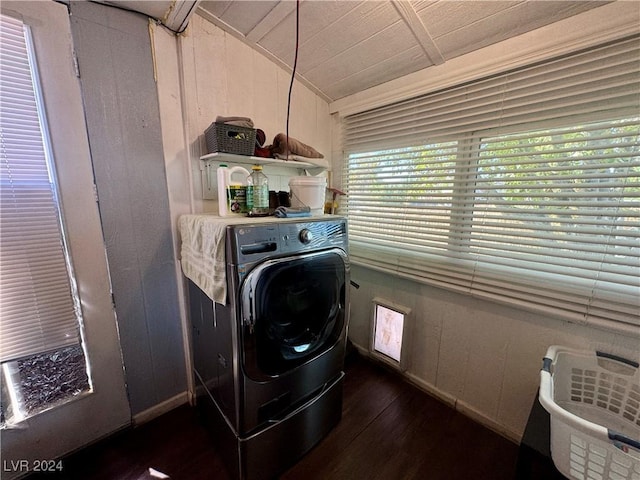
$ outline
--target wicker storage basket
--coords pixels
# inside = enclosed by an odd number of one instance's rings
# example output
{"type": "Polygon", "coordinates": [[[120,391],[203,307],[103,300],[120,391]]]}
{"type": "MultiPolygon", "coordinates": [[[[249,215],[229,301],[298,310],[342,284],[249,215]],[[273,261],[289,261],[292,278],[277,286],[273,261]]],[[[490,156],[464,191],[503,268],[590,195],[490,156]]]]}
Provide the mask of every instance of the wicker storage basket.
{"type": "Polygon", "coordinates": [[[227,153],[250,156],[254,154],[256,142],[256,130],[251,128],[243,127],[221,123],[213,122],[205,131],[205,137],[208,153],[222,152],[227,153]]]}
{"type": "Polygon", "coordinates": [[[540,379],[540,402],[550,414],[552,460],[560,472],[569,478],[583,480],[640,480],[640,374],[637,362],[606,353],[580,351],[558,346],[550,346],[544,359],[540,379]]]}

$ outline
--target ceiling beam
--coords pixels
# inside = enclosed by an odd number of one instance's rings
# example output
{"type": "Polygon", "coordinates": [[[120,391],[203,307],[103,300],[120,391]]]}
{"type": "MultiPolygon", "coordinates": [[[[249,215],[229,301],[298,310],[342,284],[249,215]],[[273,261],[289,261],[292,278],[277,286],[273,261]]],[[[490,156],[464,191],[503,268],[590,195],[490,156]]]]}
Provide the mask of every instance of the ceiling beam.
{"type": "Polygon", "coordinates": [[[430,59],[433,64],[438,65],[443,64],[445,60],[432,37],[424,25],[409,1],[405,0],[391,2],[394,7],[402,18],[405,23],[411,31],[427,57],[430,59]]]}
{"type": "Polygon", "coordinates": [[[189,1],[181,0],[177,2],[172,2],[170,6],[162,19],[162,23],[171,29],[179,33],[183,32],[186,28],[191,17],[194,13],[201,0],[189,1]]]}
{"type": "Polygon", "coordinates": [[[284,20],[289,15],[296,10],[296,2],[290,1],[280,1],[252,30],[248,32],[246,36],[247,40],[257,43],[266,35],[284,20]]]}

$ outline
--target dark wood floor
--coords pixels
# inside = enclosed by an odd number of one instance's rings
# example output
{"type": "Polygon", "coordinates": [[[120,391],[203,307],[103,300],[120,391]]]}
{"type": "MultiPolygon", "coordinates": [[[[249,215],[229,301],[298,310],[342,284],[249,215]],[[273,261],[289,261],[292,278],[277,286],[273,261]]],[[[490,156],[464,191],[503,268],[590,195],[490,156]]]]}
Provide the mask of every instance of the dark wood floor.
{"type": "MultiPolygon", "coordinates": [[[[383,479],[510,480],[522,478],[516,471],[518,446],[451,409],[404,381],[395,374],[356,355],[350,355],[347,364],[344,391],[344,407],[342,420],[332,432],[297,464],[282,475],[282,480],[343,479],[383,479]]],[[[195,410],[184,406],[140,427],[123,432],[63,460],[63,472],[54,478],[110,480],[151,480],[147,470],[152,468],[170,476],[172,480],[229,479],[207,432],[200,424],[195,410]]],[[[30,476],[30,480],[55,477],[51,475],[30,476]]]]}

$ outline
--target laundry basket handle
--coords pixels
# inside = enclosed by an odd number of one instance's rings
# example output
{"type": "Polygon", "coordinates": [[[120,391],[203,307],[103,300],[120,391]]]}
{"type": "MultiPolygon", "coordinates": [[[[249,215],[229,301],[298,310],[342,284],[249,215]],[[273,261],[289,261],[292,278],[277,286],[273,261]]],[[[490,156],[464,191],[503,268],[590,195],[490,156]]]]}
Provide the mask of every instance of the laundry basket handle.
{"type": "Polygon", "coordinates": [[[616,361],[622,363],[626,364],[636,369],[640,367],[640,365],[638,362],[631,360],[625,358],[617,355],[606,353],[607,352],[596,351],[596,355],[599,357],[608,359],[616,361]]]}
{"type": "Polygon", "coordinates": [[[640,441],[632,439],[622,434],[609,429],[608,430],[608,436],[612,441],[617,442],[623,443],[632,447],[640,451],[640,441]]]}

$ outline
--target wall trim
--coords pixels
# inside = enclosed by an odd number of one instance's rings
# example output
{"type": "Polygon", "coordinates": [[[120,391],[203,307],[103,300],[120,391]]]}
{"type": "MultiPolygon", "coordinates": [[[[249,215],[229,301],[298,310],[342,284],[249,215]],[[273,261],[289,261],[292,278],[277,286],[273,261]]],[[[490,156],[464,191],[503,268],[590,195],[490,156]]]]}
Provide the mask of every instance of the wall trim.
{"type": "Polygon", "coordinates": [[[189,397],[187,391],[185,391],[139,413],[133,415],[132,420],[133,426],[138,426],[148,422],[182,405],[188,402],[189,397]]]}
{"type": "Polygon", "coordinates": [[[636,2],[616,1],[605,5],[509,39],[449,60],[443,64],[430,67],[329,103],[330,113],[338,113],[342,116],[353,114],[457,85],[580,50],[639,33],[638,6],[636,2]]]}
{"type": "Polygon", "coordinates": [[[515,443],[520,444],[523,436],[490,418],[483,413],[479,411],[466,402],[458,399],[456,402],[456,410],[462,414],[481,424],[489,429],[515,443]]]}
{"type": "Polygon", "coordinates": [[[450,407],[457,410],[457,401],[456,397],[438,388],[412,373],[405,372],[405,376],[409,381],[409,382],[417,387],[421,390],[433,396],[450,407]]]}

